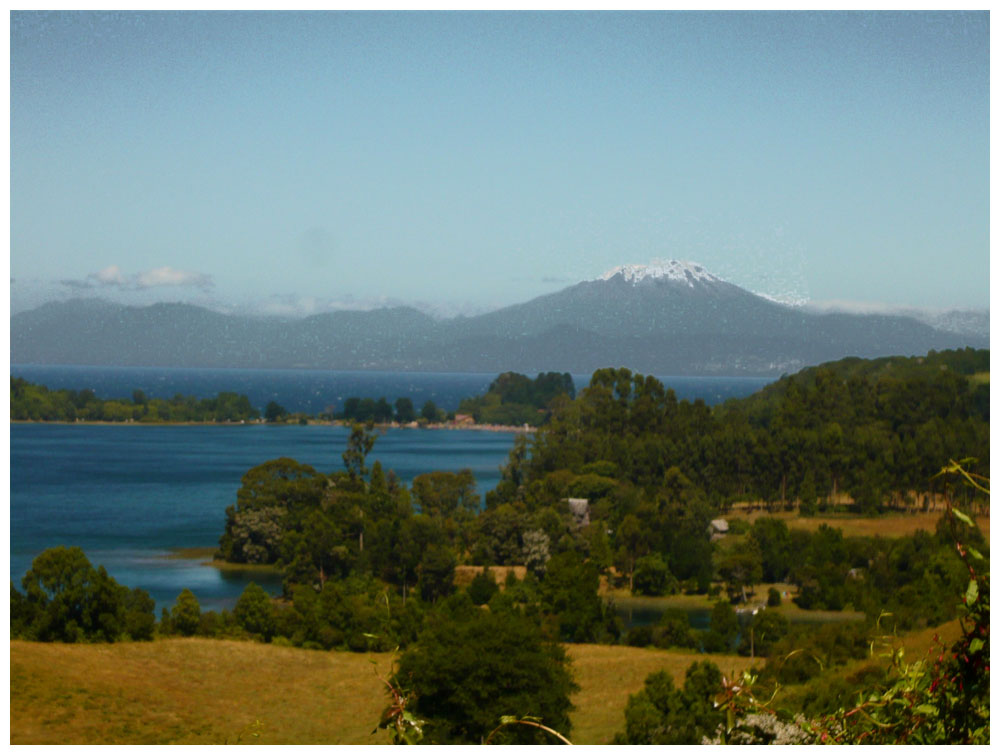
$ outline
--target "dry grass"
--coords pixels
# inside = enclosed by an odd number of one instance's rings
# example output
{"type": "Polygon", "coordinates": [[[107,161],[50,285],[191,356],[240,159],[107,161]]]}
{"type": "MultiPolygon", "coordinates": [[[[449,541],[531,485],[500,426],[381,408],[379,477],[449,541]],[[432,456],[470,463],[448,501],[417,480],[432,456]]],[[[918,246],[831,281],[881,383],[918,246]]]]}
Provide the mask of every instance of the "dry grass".
{"type": "MultiPolygon", "coordinates": [[[[268,744],[378,744],[390,741],[386,733],[370,734],[387,699],[370,662],[373,658],[384,673],[392,660],[388,654],[329,653],[226,640],[174,639],[153,642],[106,645],[71,645],[11,641],[11,744],[217,744],[241,742],[268,744]],[[251,736],[255,720],[261,720],[259,739],[251,736]]],[[[731,656],[710,656],[617,646],[577,645],[568,648],[581,689],[574,698],[572,741],[579,743],[606,743],[624,727],[624,708],[629,694],[639,691],[648,673],[665,668],[681,684],[687,667],[696,660],[713,659],[725,673],[744,668],[748,659],[731,656]]]]}
{"type": "Polygon", "coordinates": [[[509,572],[513,572],[515,577],[519,580],[525,579],[526,571],[526,566],[491,566],[489,567],[466,565],[457,565],[455,571],[455,575],[454,582],[457,587],[465,587],[472,581],[474,577],[488,567],[493,576],[499,587],[503,589],[505,581],[509,572]]]}
{"type": "Polygon", "coordinates": [[[749,658],[616,646],[592,645],[570,645],[567,650],[573,660],[575,677],[581,689],[572,699],[577,708],[572,714],[572,741],[577,744],[608,744],[616,732],[623,731],[625,723],[624,710],[629,696],[642,688],[646,677],[655,671],[667,670],[678,685],[683,685],[686,669],[696,661],[711,660],[728,676],[749,666],[749,658]]]}
{"type": "Polygon", "coordinates": [[[328,653],[225,640],[175,639],[146,643],[126,643],[111,645],[72,645],[11,642],[11,744],[131,743],[215,744],[232,743],[259,718],[262,723],[258,740],[245,733],[243,741],[267,744],[315,743],[356,744],[388,743],[385,733],[369,736],[386,699],[369,659],[374,658],[384,672],[391,660],[387,654],[328,653]]]}
{"type": "MultiPolygon", "coordinates": [[[[814,532],[823,524],[843,531],[845,536],[866,536],[901,537],[910,535],[921,529],[933,533],[943,512],[939,511],[899,514],[891,514],[880,517],[830,516],[801,517],[795,512],[767,512],[760,509],[749,513],[733,512],[731,518],[743,519],[751,523],[760,518],[772,517],[784,520],[790,529],[799,529],[814,532]]],[[[989,540],[990,519],[988,515],[974,517],[987,540],[989,540]]]]}

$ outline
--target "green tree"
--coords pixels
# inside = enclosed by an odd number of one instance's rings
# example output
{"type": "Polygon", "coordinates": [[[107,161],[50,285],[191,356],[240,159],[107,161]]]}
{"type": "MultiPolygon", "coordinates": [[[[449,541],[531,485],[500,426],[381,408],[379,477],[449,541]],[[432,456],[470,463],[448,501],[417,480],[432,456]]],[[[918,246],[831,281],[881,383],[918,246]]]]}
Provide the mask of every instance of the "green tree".
{"type": "Polygon", "coordinates": [[[494,576],[488,567],[476,574],[468,586],[467,591],[472,602],[476,605],[482,605],[487,604],[498,591],[499,589],[494,576]]]}
{"type": "Polygon", "coordinates": [[[200,605],[195,596],[189,589],[185,588],[178,596],[169,614],[170,623],[173,631],[185,636],[192,636],[198,631],[201,620],[201,612],[200,605]]]}
{"type": "MultiPolygon", "coordinates": [[[[788,527],[783,520],[771,517],[765,517],[757,520],[753,523],[749,534],[749,538],[755,546],[760,558],[761,574],[761,579],[766,582],[781,582],[789,575],[791,553],[790,551],[791,543],[788,527]]],[[[753,549],[746,549],[748,553],[753,554],[753,549]]]]}
{"type": "Polygon", "coordinates": [[[289,414],[283,406],[272,400],[266,405],[264,415],[265,420],[270,423],[276,422],[289,414]]]}
{"type": "MultiPolygon", "coordinates": [[[[539,627],[519,615],[476,610],[469,601],[471,611],[428,617],[426,626],[415,645],[407,649],[400,659],[397,675],[400,685],[414,696],[413,714],[427,722],[425,743],[479,743],[500,724],[503,716],[537,716],[542,723],[568,736],[570,727],[571,694],[578,688],[572,679],[569,661],[561,645],[544,641],[539,627]]],[[[513,726],[502,731],[498,742],[516,744],[549,742],[548,735],[534,728],[513,726]]]]}
{"type": "Polygon", "coordinates": [[[274,634],[275,624],[274,610],[271,598],[263,588],[252,582],[247,586],[235,605],[233,613],[240,627],[253,635],[260,636],[265,642],[269,642],[274,634]]]}
{"type": "Polygon", "coordinates": [[[243,476],[235,505],[226,508],[226,529],[220,540],[220,556],[227,561],[241,563],[275,563],[281,555],[282,540],[286,533],[286,524],[290,512],[318,507],[324,491],[326,479],[312,468],[284,456],[254,467],[243,476]]]}
{"type": "Polygon", "coordinates": [[[800,512],[801,516],[813,516],[816,514],[818,507],[817,501],[818,495],[815,483],[815,477],[811,467],[806,471],[799,488],[800,512]]]}
{"type": "Polygon", "coordinates": [[[747,590],[761,581],[762,573],[760,554],[753,540],[746,540],[735,544],[721,556],[718,569],[721,578],[725,581],[727,590],[732,600],[740,596],[745,604],[747,600],[747,590]]]}
{"type": "Polygon", "coordinates": [[[426,548],[418,568],[419,577],[418,588],[422,598],[426,601],[433,602],[450,594],[454,589],[454,578],[456,563],[455,556],[447,546],[441,544],[433,543],[426,548]]]}
{"type": "Polygon", "coordinates": [[[436,405],[432,400],[428,400],[423,406],[421,412],[421,417],[422,417],[429,422],[437,422],[439,419],[439,410],[436,405]]]}
{"type": "Polygon", "coordinates": [[[542,610],[550,616],[558,631],[559,638],[566,642],[599,642],[616,639],[620,631],[614,611],[608,608],[598,594],[599,576],[596,566],[583,560],[575,551],[566,551],[550,558],[540,588],[542,610]]]}
{"type": "Polygon", "coordinates": [[[692,664],[687,670],[684,687],[678,690],[667,671],[654,672],[646,678],[643,689],[629,697],[625,712],[626,731],[615,736],[615,744],[700,744],[703,738],[713,733],[724,722],[724,713],[714,707],[714,698],[722,689],[722,676],[718,668],[709,661],[692,664]]]}
{"type": "Polygon", "coordinates": [[[419,475],[413,479],[412,492],[422,514],[434,517],[449,518],[460,514],[468,518],[478,513],[480,500],[475,491],[475,479],[470,469],[463,469],[456,473],[436,471],[419,475]]]}
{"type": "MultiPolygon", "coordinates": [[[[524,515],[510,503],[504,503],[488,509],[479,515],[475,521],[475,538],[472,550],[475,563],[491,565],[510,565],[522,563],[522,538],[526,525],[524,515]]],[[[548,544],[546,538],[545,561],[548,557],[548,544]]]]}
{"type": "Polygon", "coordinates": [[[368,469],[365,465],[367,455],[371,452],[377,436],[372,432],[371,426],[365,426],[357,423],[352,426],[346,449],[342,455],[344,465],[352,479],[359,479],[367,475],[368,469]]]}
{"type": "Polygon", "coordinates": [[[659,554],[654,553],[638,559],[633,577],[633,592],[640,595],[661,596],[674,593],[678,588],[677,581],[670,572],[668,567],[659,554]]]}
{"type": "Polygon", "coordinates": [[[146,591],[129,589],[117,583],[101,565],[95,569],[79,547],[57,547],[45,551],[36,557],[22,580],[24,598],[11,596],[11,627],[19,629],[25,637],[42,641],[78,642],[87,640],[113,642],[129,636],[134,639],[150,639],[154,621],[153,604],[146,591]]]}
{"type": "Polygon", "coordinates": [[[621,523],[616,534],[616,541],[619,545],[619,550],[616,562],[629,577],[629,590],[634,591],[634,573],[638,559],[649,551],[649,531],[643,528],[642,524],[635,515],[630,513],[625,516],[621,523]]]}
{"type": "Polygon", "coordinates": [[[408,397],[399,397],[395,403],[395,420],[401,424],[407,424],[416,420],[416,414],[412,400],[408,397]]]}

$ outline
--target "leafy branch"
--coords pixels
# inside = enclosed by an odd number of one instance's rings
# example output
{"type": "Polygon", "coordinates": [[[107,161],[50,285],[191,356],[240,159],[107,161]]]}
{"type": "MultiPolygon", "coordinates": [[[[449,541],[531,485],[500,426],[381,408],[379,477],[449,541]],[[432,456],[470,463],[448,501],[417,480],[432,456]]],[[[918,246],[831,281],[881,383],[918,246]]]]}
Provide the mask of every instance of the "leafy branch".
{"type": "Polygon", "coordinates": [[[502,716],[500,725],[495,728],[485,739],[483,744],[490,744],[493,736],[503,728],[510,725],[521,725],[534,727],[542,730],[556,737],[563,743],[567,745],[572,745],[573,743],[557,731],[540,723],[540,718],[529,716],[520,717],[514,716],[502,716]]]}
{"type": "Polygon", "coordinates": [[[423,728],[426,722],[415,717],[406,707],[413,702],[413,697],[401,688],[395,674],[390,674],[388,678],[381,676],[376,667],[375,675],[385,685],[390,701],[389,705],[383,710],[378,724],[370,734],[374,735],[379,729],[393,729],[393,743],[413,745],[419,743],[423,737],[423,728]]]}

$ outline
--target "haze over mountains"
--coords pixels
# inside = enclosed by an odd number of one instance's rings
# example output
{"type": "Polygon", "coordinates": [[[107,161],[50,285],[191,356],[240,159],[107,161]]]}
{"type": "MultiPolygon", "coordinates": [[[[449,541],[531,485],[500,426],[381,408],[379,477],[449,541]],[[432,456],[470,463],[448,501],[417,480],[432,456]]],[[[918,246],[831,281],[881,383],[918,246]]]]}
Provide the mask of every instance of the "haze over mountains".
{"type": "Polygon", "coordinates": [[[626,366],[638,372],[662,375],[776,375],[847,356],[921,355],[932,349],[989,346],[988,321],[969,313],[948,313],[937,328],[906,315],[825,313],[783,305],[730,284],[693,263],[672,261],[648,266],[627,265],[549,295],[477,316],[437,320],[411,307],[325,313],[296,320],[229,315],[186,304],[157,304],[145,307],[124,306],[93,298],[50,303],[11,317],[11,362],[17,364],[85,364],[92,365],[486,372],[518,371],[530,374],[549,370],[585,373],[607,366],[626,366]]]}

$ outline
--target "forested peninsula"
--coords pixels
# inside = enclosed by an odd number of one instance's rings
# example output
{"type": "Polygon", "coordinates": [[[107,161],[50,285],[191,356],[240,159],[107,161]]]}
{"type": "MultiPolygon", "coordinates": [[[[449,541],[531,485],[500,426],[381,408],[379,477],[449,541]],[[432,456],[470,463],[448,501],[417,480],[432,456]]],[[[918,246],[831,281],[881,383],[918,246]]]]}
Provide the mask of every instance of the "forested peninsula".
{"type": "MultiPolygon", "coordinates": [[[[402,652],[392,674],[384,679],[392,704],[379,723],[399,742],[552,742],[544,726],[571,737],[570,697],[577,690],[565,647],[581,643],[664,648],[703,655],[680,680],[657,671],[629,698],[615,742],[637,744],[820,742],[984,742],[989,740],[989,542],[975,519],[988,516],[989,442],[989,352],[966,349],[911,358],[845,359],[786,376],[753,396],[710,408],[701,401],[680,401],[656,379],[623,369],[599,369],[577,397],[563,389],[531,395],[531,379],[500,376],[487,397],[465,405],[473,412],[544,399],[544,421],[531,436],[517,436],[497,487],[480,498],[471,471],[419,474],[408,487],[369,456],[377,439],[369,426],[354,424],[338,470],[323,472],[289,458],[270,459],[247,472],[221,527],[219,558],[232,563],[271,564],[284,575],[283,595],[276,601],[252,584],[231,611],[203,612],[188,590],[154,627],[140,620],[142,597],[121,589],[117,606],[118,629],[79,616],[74,637],[153,636],[243,637],[300,648],[402,652]],[[890,668],[864,660],[891,635],[934,627],[950,638],[935,664],[910,665],[893,650],[890,668]],[[634,595],[672,602],[653,624],[625,626],[610,597],[625,602],[634,595]],[[718,664],[744,655],[756,669],[749,677],[725,678],[718,664]],[[860,535],[844,529],[868,516],[884,523],[885,536],[860,535]],[[707,629],[695,629],[683,604],[711,609],[707,629]],[[930,529],[898,527],[916,517],[932,517],[930,529]]],[[[80,553],[48,554],[24,579],[25,596],[12,589],[11,636],[60,640],[58,597],[38,587],[66,562],[83,568],[80,553]]]]}
{"type": "Polygon", "coordinates": [[[52,389],[10,376],[11,421],[166,424],[223,424],[261,422],[273,424],[360,423],[380,426],[435,427],[445,426],[519,430],[532,429],[551,417],[550,403],[556,396],[565,395],[571,399],[576,395],[572,377],[567,373],[542,373],[533,379],[511,372],[502,374],[491,383],[484,395],[463,399],[457,412],[442,409],[432,400],[425,401],[418,412],[410,397],[404,396],[391,403],[384,397],[347,397],[339,410],[333,406],[316,415],[290,411],[276,401],[271,401],[260,411],[252,406],[247,396],[230,392],[221,392],[215,398],[199,399],[179,394],[170,399],[150,398],[140,389],[133,390],[131,398],[99,399],[91,389],[52,389]]]}
{"type": "Polygon", "coordinates": [[[177,395],[171,399],[150,398],[141,390],[135,390],[131,398],[99,399],[91,389],[75,390],[71,389],[49,390],[46,386],[36,385],[24,379],[10,376],[10,418],[15,421],[100,422],[116,423],[133,422],[150,424],[167,423],[232,423],[258,420],[261,416],[246,396],[232,392],[221,392],[214,398],[198,399],[192,396],[177,395]]]}

